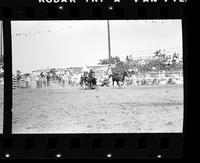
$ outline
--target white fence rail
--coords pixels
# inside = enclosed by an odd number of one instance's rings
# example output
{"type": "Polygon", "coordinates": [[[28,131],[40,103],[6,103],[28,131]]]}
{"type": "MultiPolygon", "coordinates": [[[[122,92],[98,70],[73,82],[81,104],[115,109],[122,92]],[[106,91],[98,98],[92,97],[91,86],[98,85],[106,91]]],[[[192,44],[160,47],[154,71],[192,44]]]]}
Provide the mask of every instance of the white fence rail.
{"type": "Polygon", "coordinates": [[[138,75],[133,75],[125,80],[125,84],[128,85],[145,85],[166,84],[183,84],[183,71],[176,71],[174,72],[159,72],[141,73],[136,74],[138,75]]]}

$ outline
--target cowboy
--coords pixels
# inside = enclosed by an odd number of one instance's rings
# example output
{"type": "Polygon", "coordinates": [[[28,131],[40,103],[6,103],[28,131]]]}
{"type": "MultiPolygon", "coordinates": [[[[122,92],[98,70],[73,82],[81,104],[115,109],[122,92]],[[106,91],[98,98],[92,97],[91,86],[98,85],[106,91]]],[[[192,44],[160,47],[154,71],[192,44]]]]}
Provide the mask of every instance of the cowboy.
{"type": "Polygon", "coordinates": [[[109,80],[109,75],[113,72],[109,73],[106,71],[104,71],[104,73],[100,82],[101,82],[101,86],[104,86],[105,84],[107,87],[110,81],[109,80]]]}
{"type": "Polygon", "coordinates": [[[106,75],[111,75],[112,73],[112,69],[110,64],[109,64],[106,71],[106,75]]]}
{"type": "Polygon", "coordinates": [[[88,73],[88,68],[86,64],[85,66],[83,66],[81,71],[83,72],[84,77],[87,77],[88,73]]]}
{"type": "Polygon", "coordinates": [[[96,86],[96,82],[95,73],[92,69],[91,67],[88,75],[89,81],[88,85],[89,83],[90,88],[95,88],[92,86],[96,86]]]}
{"type": "Polygon", "coordinates": [[[50,77],[50,73],[51,72],[47,71],[46,76],[47,82],[47,86],[49,86],[50,77]]]}
{"type": "Polygon", "coordinates": [[[88,75],[89,78],[94,78],[95,76],[95,72],[91,69],[93,68],[91,68],[88,75]]]}
{"type": "Polygon", "coordinates": [[[21,72],[22,71],[17,70],[17,82],[18,84],[20,80],[22,75],[21,72]]]}

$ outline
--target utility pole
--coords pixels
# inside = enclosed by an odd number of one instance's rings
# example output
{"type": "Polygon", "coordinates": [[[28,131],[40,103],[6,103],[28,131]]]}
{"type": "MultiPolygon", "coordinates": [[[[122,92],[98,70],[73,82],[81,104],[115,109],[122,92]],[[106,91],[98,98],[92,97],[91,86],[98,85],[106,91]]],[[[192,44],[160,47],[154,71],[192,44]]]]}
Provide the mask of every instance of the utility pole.
{"type": "Polygon", "coordinates": [[[107,20],[107,24],[108,34],[108,48],[109,60],[109,64],[111,64],[111,51],[110,38],[110,27],[109,20],[107,20]]]}

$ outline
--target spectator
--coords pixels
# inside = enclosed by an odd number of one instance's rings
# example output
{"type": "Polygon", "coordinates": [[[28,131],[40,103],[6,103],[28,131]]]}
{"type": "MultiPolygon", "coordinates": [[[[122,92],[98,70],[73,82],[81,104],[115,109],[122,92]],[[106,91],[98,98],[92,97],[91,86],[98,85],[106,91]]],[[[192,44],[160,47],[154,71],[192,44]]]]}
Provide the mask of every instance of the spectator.
{"type": "Polygon", "coordinates": [[[50,75],[50,73],[48,71],[46,75],[47,83],[47,87],[49,87],[50,75]]]}
{"type": "Polygon", "coordinates": [[[39,88],[40,86],[39,80],[39,76],[37,74],[35,78],[36,82],[36,87],[39,88]]]}
{"type": "Polygon", "coordinates": [[[17,70],[17,82],[18,84],[21,78],[21,71],[17,70]]]}
{"type": "Polygon", "coordinates": [[[82,71],[84,76],[87,77],[88,73],[88,68],[86,64],[85,66],[83,66],[81,71],[82,71]]]}

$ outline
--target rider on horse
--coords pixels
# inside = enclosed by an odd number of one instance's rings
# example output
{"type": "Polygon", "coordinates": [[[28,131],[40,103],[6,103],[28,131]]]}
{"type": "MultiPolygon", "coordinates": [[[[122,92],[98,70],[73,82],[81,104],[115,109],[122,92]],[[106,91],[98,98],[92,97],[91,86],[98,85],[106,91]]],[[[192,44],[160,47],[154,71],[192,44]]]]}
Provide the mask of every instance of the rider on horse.
{"type": "Polygon", "coordinates": [[[82,68],[83,75],[82,75],[80,80],[80,84],[82,87],[85,83],[85,87],[86,86],[89,88],[93,88],[97,86],[96,83],[95,73],[91,68],[88,74],[88,71],[87,66],[86,66],[82,68]]]}
{"type": "Polygon", "coordinates": [[[95,73],[92,69],[92,67],[89,72],[88,77],[91,79],[95,77],[95,73]]]}
{"type": "Polygon", "coordinates": [[[93,68],[91,68],[88,75],[89,83],[90,88],[94,88],[94,86],[98,86],[96,84],[95,72],[91,69],[93,68]]]}

